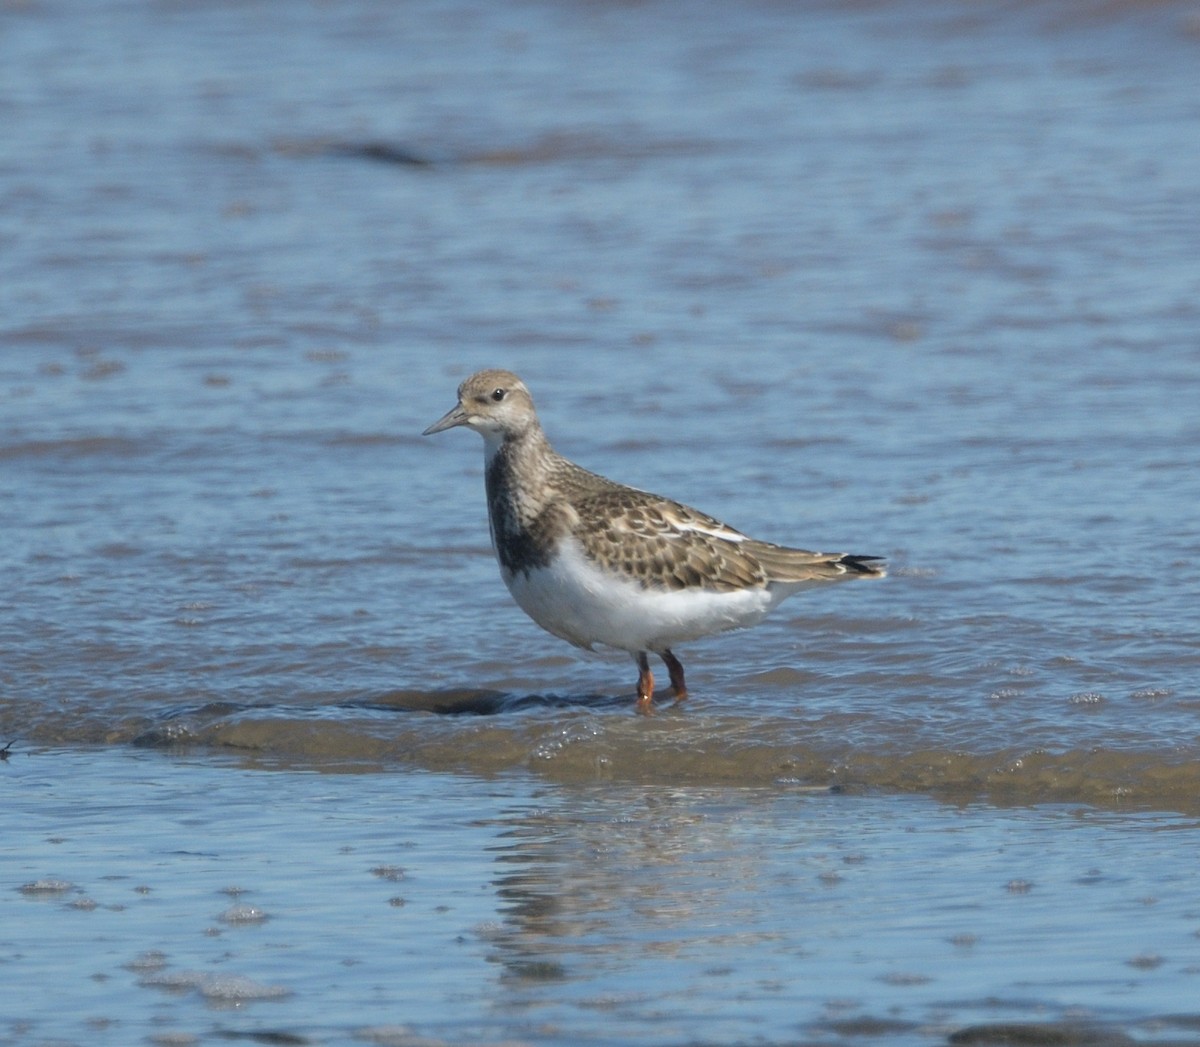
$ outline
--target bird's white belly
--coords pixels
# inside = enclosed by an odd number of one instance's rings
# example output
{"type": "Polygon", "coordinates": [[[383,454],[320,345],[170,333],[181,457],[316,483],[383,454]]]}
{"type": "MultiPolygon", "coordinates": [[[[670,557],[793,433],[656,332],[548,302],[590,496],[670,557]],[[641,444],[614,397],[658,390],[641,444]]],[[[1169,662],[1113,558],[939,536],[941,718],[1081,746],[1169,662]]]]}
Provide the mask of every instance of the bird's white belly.
{"type": "Polygon", "coordinates": [[[670,646],[726,630],[751,626],[759,622],[783,595],[764,588],[727,592],[704,590],[653,590],[604,573],[585,557],[574,542],[563,542],[550,566],[504,576],[507,586],[520,607],[544,629],[578,646],[590,648],[597,643],[632,652],[644,650],[660,651],[670,646]]]}

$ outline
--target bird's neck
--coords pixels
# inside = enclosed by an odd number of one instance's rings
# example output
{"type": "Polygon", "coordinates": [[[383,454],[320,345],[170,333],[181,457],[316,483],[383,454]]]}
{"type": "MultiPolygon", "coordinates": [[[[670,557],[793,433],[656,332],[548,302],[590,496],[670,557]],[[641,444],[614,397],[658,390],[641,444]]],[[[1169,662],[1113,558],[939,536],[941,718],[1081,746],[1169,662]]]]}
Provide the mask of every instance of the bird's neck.
{"type": "Polygon", "coordinates": [[[483,433],[485,462],[485,468],[489,473],[496,467],[523,477],[537,475],[554,453],[542,429],[536,423],[518,433],[483,433]]]}
{"type": "Polygon", "coordinates": [[[544,484],[555,453],[539,427],[535,426],[519,434],[493,440],[485,437],[485,477],[492,542],[503,568],[512,573],[544,562],[545,552],[536,548],[534,532],[539,530],[537,523],[553,496],[544,484]]]}

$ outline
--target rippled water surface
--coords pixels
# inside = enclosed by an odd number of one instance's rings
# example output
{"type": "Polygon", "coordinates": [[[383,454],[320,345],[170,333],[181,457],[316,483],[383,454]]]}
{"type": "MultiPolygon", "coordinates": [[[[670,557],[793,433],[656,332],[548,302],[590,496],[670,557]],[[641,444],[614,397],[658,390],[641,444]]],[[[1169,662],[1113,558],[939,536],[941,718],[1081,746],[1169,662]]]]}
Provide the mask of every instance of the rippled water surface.
{"type": "MultiPolygon", "coordinates": [[[[509,802],[544,808],[573,828],[561,895],[629,891],[596,944],[611,982],[576,995],[576,960],[533,950],[536,1002],[411,1033],[450,1039],[605,1038],[582,996],[625,1001],[615,1038],[647,1043],[862,1034],[819,1024],[839,998],[883,1021],[899,991],[886,970],[837,968],[786,1023],[743,1001],[752,977],[792,984],[806,943],[764,931],[788,896],[786,862],[821,876],[797,817],[835,817],[840,828],[908,820],[870,867],[881,881],[817,921],[855,955],[893,957],[901,976],[924,967],[866,948],[873,935],[954,934],[932,894],[889,895],[884,876],[959,876],[1025,944],[991,954],[969,983],[951,957],[877,1036],[935,1038],[1004,1016],[962,1000],[1013,999],[1012,1020],[1111,1020],[1142,1037],[1167,1034],[1138,1022],[1191,1012],[1197,941],[1133,943],[1149,912],[1170,937],[1200,910],[1191,882],[1200,781],[1200,537],[1200,22],[1190,4],[838,4],[380,3],[134,4],[49,0],[3,5],[0,182],[0,743],[13,742],[5,773],[99,760],[86,818],[127,833],[126,869],[148,855],[197,898],[210,889],[169,825],[160,841],[133,797],[147,765],[208,837],[228,806],[246,812],[283,867],[300,860],[310,813],[289,790],[369,797],[388,833],[424,848],[445,837],[446,876],[488,845],[463,816],[463,795],[498,790],[476,815],[490,826],[509,802]],[[578,654],[528,622],[504,592],[488,547],[478,438],[461,431],[419,438],[479,366],[507,366],[526,378],[557,448],[594,470],[670,495],[773,541],[888,556],[889,579],[793,598],[759,628],[683,648],[693,700],[648,720],[632,715],[634,667],[624,654],[578,654]],[[677,804],[676,853],[693,877],[718,847],[710,917],[733,937],[695,937],[689,1006],[710,1024],[656,1024],[673,988],[648,986],[639,916],[678,871],[622,846],[603,887],[580,880],[601,836],[658,800],[677,804]],[[1064,887],[1096,866],[1126,888],[1044,953],[1052,919],[1005,882],[1045,883],[1044,861],[1064,887]],[[1117,966],[1076,982],[1047,970],[1016,977],[1031,950],[1069,968],[1101,955],[1117,966]],[[1010,832],[1032,856],[1020,872],[995,864],[1010,832]],[[1107,977],[1163,989],[1101,1002],[1107,977]],[[388,795],[426,818],[401,831],[389,823],[388,795]],[[739,860],[774,869],[739,894],[739,860]],[[688,819],[720,822],[717,844],[688,819]]],[[[349,1019],[350,998],[337,989],[280,1024],[319,1043],[392,1018],[349,1019]]],[[[0,957],[8,980],[31,985],[63,962],[53,920],[0,957]]],[[[57,875],[41,844],[14,860],[6,904],[58,918],[72,894],[43,905],[20,888],[57,875]]],[[[30,847],[58,833],[32,788],[10,813],[30,847]]],[[[417,964],[401,974],[443,1013],[457,999],[443,974],[417,964]]],[[[168,946],[127,920],[111,962],[168,946]]],[[[10,1038],[91,1036],[14,1012],[10,1038]]],[[[462,991],[478,1004],[488,984],[477,945],[462,991]]],[[[316,907],[308,931],[318,947],[343,916],[316,907]]],[[[62,852],[101,868],[91,842],[62,852]]],[[[254,978],[291,984],[265,960],[254,978]]]]}
{"type": "Polygon", "coordinates": [[[0,1001],[0,1043],[373,1043],[404,1047],[468,1043],[945,1043],[1033,1044],[1195,1042],[1199,911],[1194,872],[1178,855],[1195,847],[1195,818],[1062,807],[1006,810],[903,796],[850,797],[791,788],[664,787],[648,791],[428,773],[337,775],[238,768],[223,760],[47,751],[0,765],[7,798],[0,953],[7,982],[23,988],[0,1001]]]}

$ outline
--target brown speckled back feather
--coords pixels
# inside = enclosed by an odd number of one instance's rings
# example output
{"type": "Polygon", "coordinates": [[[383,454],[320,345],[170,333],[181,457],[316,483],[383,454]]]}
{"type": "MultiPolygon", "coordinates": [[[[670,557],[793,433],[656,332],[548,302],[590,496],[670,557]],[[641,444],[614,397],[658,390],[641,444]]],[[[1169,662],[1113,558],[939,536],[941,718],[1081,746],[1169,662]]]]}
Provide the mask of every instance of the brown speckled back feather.
{"type": "Polygon", "coordinates": [[[722,591],[764,587],[771,579],[761,564],[744,550],[744,543],[717,535],[741,536],[713,518],[682,505],[631,488],[617,487],[588,496],[575,504],[580,519],[572,531],[590,557],[609,570],[620,572],[646,586],[670,589],[701,588],[722,591]]]}
{"type": "Polygon", "coordinates": [[[671,589],[698,588],[722,591],[832,580],[851,574],[879,574],[883,572],[871,562],[876,558],[796,549],[750,539],[712,517],[690,507],[634,489],[615,485],[575,502],[580,520],[572,530],[589,556],[608,569],[625,574],[645,586],[671,589]]]}

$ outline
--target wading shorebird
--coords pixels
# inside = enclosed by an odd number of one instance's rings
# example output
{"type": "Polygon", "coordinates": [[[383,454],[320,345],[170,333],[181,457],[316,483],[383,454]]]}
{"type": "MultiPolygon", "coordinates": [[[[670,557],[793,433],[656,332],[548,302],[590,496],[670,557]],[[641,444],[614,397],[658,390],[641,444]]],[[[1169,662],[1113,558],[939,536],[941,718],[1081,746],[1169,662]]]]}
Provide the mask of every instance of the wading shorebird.
{"type": "Polygon", "coordinates": [[[652,712],[654,681],[647,656],[653,652],[665,662],[676,704],[688,697],[682,665],[672,650],[676,645],[728,630],[753,626],[786,597],[816,585],[854,578],[884,576],[881,557],[801,550],[752,539],[710,516],[672,500],[611,481],[571,462],[553,450],[541,427],[528,389],[513,372],[487,369],[471,376],[458,387],[458,404],[422,433],[427,436],[461,425],[477,431],[484,439],[486,488],[491,538],[502,576],[516,603],[544,630],[588,651],[598,644],[630,652],[638,666],[637,712],[652,712]]]}

